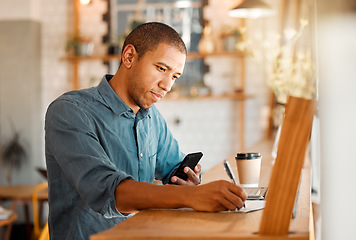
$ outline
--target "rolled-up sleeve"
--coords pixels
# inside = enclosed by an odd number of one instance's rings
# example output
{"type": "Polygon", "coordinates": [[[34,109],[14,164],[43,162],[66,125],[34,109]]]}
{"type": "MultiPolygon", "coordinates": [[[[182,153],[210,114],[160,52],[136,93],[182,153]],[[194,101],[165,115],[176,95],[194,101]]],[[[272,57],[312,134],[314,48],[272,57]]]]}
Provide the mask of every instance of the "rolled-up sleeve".
{"type": "MultiPolygon", "coordinates": [[[[81,199],[92,209],[107,218],[109,218],[122,215],[116,210],[115,197],[115,189],[120,182],[125,179],[132,179],[132,177],[123,171],[118,170],[112,162],[102,146],[95,130],[95,124],[83,109],[82,109],[74,102],[62,99],[52,103],[47,112],[46,119],[46,150],[50,155],[54,156],[52,160],[56,162],[70,185],[75,188],[81,199]]],[[[52,171],[49,167],[49,174],[52,174],[52,184],[56,185],[56,176],[59,183],[63,184],[60,179],[62,176],[56,171],[52,171]]],[[[48,158],[46,164],[51,164],[51,158],[48,158]]]]}

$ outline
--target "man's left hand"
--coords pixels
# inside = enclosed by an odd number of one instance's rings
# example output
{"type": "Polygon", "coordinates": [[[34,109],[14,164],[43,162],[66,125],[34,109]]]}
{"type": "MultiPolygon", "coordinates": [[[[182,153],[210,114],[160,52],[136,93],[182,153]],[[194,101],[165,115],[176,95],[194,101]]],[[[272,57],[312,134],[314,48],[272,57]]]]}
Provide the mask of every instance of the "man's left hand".
{"type": "Polygon", "coordinates": [[[188,178],[186,181],[176,176],[173,176],[171,179],[172,182],[177,184],[180,185],[196,185],[200,184],[200,179],[199,175],[201,171],[201,165],[199,164],[197,164],[193,171],[191,168],[187,167],[184,168],[184,172],[187,174],[188,178]]]}

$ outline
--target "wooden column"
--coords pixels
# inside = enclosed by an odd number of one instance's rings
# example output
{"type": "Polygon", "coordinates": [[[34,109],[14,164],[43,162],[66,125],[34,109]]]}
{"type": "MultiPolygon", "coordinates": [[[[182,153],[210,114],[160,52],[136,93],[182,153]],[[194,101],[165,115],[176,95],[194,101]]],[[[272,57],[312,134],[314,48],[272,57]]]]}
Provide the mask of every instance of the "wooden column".
{"type": "MultiPolygon", "coordinates": [[[[241,151],[243,151],[245,147],[245,137],[244,139],[245,133],[245,101],[239,101],[239,105],[240,119],[240,147],[241,151]]],[[[245,89],[246,69],[246,61],[245,56],[242,56],[240,59],[240,83],[243,93],[245,93],[245,89]]],[[[245,19],[241,19],[241,26],[244,27],[246,26],[245,19]]]]}
{"type": "MultiPolygon", "coordinates": [[[[74,3],[74,34],[75,36],[79,36],[80,34],[80,0],[75,0],[74,3]]],[[[73,71],[72,78],[72,90],[76,90],[79,89],[79,72],[78,74],[79,68],[79,61],[75,59],[73,61],[73,68],[72,73],[73,71]]]]}
{"type": "Polygon", "coordinates": [[[280,235],[288,234],[289,230],[289,226],[295,202],[306,150],[310,137],[314,115],[316,107],[316,102],[312,100],[308,100],[294,97],[290,97],[287,103],[278,147],[277,158],[274,165],[269,185],[269,190],[259,230],[259,234],[280,235]]]}

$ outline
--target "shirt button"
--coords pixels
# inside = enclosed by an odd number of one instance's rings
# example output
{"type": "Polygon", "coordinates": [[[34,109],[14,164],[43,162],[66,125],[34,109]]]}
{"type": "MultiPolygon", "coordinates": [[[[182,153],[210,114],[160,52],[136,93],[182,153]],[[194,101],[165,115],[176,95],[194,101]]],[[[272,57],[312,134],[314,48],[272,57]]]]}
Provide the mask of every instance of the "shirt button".
{"type": "Polygon", "coordinates": [[[143,153],[140,153],[140,157],[142,158],[143,157],[143,153]]]}

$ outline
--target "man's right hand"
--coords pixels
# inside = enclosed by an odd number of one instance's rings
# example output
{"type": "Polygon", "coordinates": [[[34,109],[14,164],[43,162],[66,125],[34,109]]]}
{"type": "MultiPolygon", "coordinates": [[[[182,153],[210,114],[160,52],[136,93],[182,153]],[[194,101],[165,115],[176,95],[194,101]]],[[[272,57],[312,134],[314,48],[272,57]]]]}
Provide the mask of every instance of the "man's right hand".
{"type": "Polygon", "coordinates": [[[234,210],[237,208],[242,208],[247,197],[247,195],[241,187],[225,180],[216,181],[200,185],[173,185],[169,184],[165,185],[157,185],[150,183],[140,182],[132,180],[123,180],[118,186],[115,193],[116,197],[116,205],[119,212],[128,213],[136,212],[143,209],[158,208],[174,208],[189,207],[199,211],[214,212],[228,210],[234,210]]]}
{"type": "Polygon", "coordinates": [[[242,208],[247,197],[247,195],[241,187],[230,182],[224,180],[215,181],[197,186],[196,185],[196,189],[189,194],[189,198],[190,202],[192,208],[198,211],[207,211],[211,212],[229,210],[233,210],[242,208]]]}

